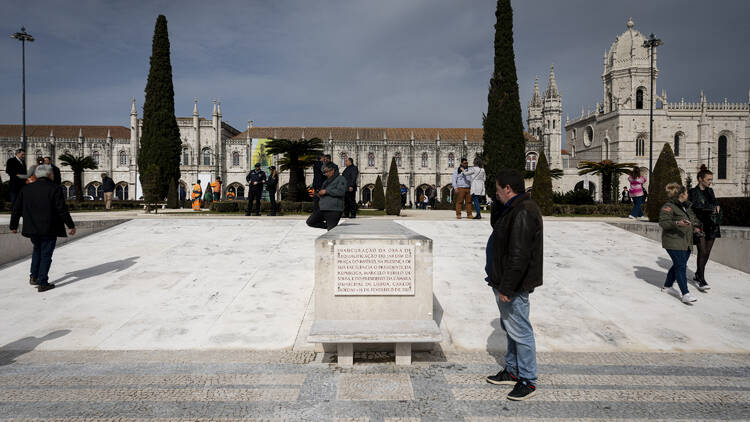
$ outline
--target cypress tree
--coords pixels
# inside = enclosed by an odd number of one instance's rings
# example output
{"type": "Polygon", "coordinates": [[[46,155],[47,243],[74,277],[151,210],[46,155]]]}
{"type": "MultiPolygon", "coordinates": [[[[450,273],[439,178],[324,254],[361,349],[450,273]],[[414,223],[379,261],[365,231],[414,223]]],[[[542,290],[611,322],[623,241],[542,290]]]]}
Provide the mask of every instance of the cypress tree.
{"type": "Polygon", "coordinates": [[[400,215],[401,203],[400,182],[395,158],[393,156],[388,175],[388,180],[385,197],[386,203],[386,215],[400,215]]]}
{"type": "Polygon", "coordinates": [[[551,174],[546,156],[542,151],[537,164],[533,182],[533,186],[531,195],[533,200],[538,204],[542,212],[542,215],[551,215],[553,208],[553,195],[551,174]]]}
{"type": "Polygon", "coordinates": [[[146,172],[152,165],[156,166],[158,173],[154,188],[161,198],[169,195],[174,195],[173,202],[177,203],[177,191],[170,192],[169,187],[172,182],[180,179],[180,155],[181,145],[179,128],[176,121],[174,107],[174,91],[172,79],[172,70],[170,58],[170,46],[167,27],[167,21],[164,15],[159,15],[156,21],[152,45],[152,54],[150,58],[150,69],[145,90],[145,98],[143,116],[143,126],[138,157],[139,166],[142,170],[140,178],[145,191],[146,179],[146,172]]]}
{"type": "Polygon", "coordinates": [[[380,175],[378,175],[376,180],[375,187],[373,191],[373,195],[372,202],[374,209],[381,210],[385,209],[385,198],[383,184],[380,175]]]}
{"type": "Polygon", "coordinates": [[[646,206],[648,219],[653,222],[658,221],[660,209],[667,199],[665,188],[668,183],[675,183],[682,184],[678,166],[671,147],[666,142],[652,171],[652,180],[648,181],[648,194],[646,206]]]}
{"type": "Polygon", "coordinates": [[[175,209],[179,208],[178,198],[177,191],[177,186],[176,188],[177,182],[172,180],[169,185],[167,197],[167,207],[171,209],[175,209]]]}
{"type": "Polygon", "coordinates": [[[487,176],[486,183],[486,193],[493,199],[495,195],[495,177],[499,170],[506,168],[515,169],[523,173],[524,165],[525,142],[513,46],[513,12],[511,7],[510,0],[497,0],[494,48],[494,70],[490,81],[487,112],[483,119],[483,132],[485,167],[487,176]]]}
{"type": "Polygon", "coordinates": [[[143,191],[144,202],[146,205],[147,212],[158,209],[158,205],[164,198],[160,191],[160,172],[158,166],[152,163],[148,167],[144,169],[141,176],[143,191]]]}

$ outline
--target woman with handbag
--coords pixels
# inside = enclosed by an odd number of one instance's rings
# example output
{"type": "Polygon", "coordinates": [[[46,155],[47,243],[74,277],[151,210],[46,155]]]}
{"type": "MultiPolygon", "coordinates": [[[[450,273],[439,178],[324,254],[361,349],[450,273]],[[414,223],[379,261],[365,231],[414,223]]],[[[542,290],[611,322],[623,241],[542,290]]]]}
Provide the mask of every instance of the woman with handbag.
{"type": "Polygon", "coordinates": [[[711,186],[713,178],[713,173],[702,164],[697,176],[698,184],[689,191],[689,200],[692,204],[692,209],[702,224],[703,228],[703,235],[695,239],[698,251],[697,264],[697,268],[695,272],[694,280],[698,282],[698,290],[705,291],[711,288],[705,279],[705,267],[709,259],[712,247],[716,238],[721,238],[721,233],[720,226],[722,217],[721,210],[711,186]]]}

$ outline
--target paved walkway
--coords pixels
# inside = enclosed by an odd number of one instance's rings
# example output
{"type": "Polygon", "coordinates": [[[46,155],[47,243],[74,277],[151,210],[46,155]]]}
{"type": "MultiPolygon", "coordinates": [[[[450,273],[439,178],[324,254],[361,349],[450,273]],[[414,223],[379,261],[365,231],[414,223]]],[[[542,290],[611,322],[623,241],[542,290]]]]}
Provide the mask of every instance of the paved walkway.
{"type": "Polygon", "coordinates": [[[683,420],[690,421],[748,420],[750,416],[750,357],[746,354],[596,353],[539,353],[540,372],[538,396],[524,402],[511,402],[504,398],[511,388],[486,384],[484,377],[497,371],[496,357],[485,353],[446,354],[416,354],[413,367],[397,367],[391,363],[363,363],[377,361],[377,357],[357,356],[358,365],[346,370],[314,360],[320,356],[309,352],[266,353],[236,350],[232,351],[108,352],[34,352],[23,354],[0,351],[0,421],[136,421],[237,421],[463,421],[467,422],[522,421],[540,422],[647,421],[683,420]]]}

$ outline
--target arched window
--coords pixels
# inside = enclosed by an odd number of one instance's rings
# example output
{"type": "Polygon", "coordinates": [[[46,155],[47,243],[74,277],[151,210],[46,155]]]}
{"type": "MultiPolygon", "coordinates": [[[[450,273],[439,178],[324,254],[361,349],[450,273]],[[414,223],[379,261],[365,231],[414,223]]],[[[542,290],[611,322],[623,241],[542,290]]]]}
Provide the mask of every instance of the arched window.
{"type": "Polygon", "coordinates": [[[368,154],[368,167],[374,167],[375,165],[375,154],[371,152],[369,153],[368,154]]]}
{"type": "Polygon", "coordinates": [[[455,165],[455,156],[452,152],[448,154],[448,167],[454,167],[455,165]]]}
{"type": "Polygon", "coordinates": [[[674,135],[674,153],[675,157],[680,155],[680,150],[682,134],[679,132],[674,135]]]}
{"type": "Polygon", "coordinates": [[[240,165],[240,154],[236,151],[232,153],[232,166],[236,167],[240,165]]]}
{"type": "Polygon", "coordinates": [[[128,200],[128,193],[129,195],[128,188],[128,184],[125,182],[121,182],[116,186],[115,193],[115,197],[119,199],[120,200],[128,200]]]}
{"type": "Polygon", "coordinates": [[[340,163],[341,161],[340,167],[342,168],[346,167],[346,162],[348,157],[346,152],[342,152],[341,154],[340,152],[340,163]]]}
{"type": "Polygon", "coordinates": [[[428,167],[428,154],[427,152],[423,152],[421,156],[421,167],[424,168],[428,167]]]}
{"type": "Polygon", "coordinates": [[[189,161],[189,149],[186,147],[185,146],[182,150],[182,163],[183,165],[187,165],[190,164],[189,161]]]}
{"type": "Polygon", "coordinates": [[[203,151],[203,165],[211,165],[211,152],[209,148],[205,148],[203,151]]]}
{"type": "Polygon", "coordinates": [[[397,167],[401,167],[402,159],[401,161],[401,156],[400,152],[396,152],[394,155],[395,160],[396,164],[397,167]]]}
{"type": "Polygon", "coordinates": [[[643,101],[644,99],[644,93],[643,89],[639,88],[636,92],[636,109],[643,109],[644,107],[643,101]]]}
{"type": "Polygon", "coordinates": [[[533,153],[529,153],[526,157],[526,167],[525,167],[527,171],[535,171],[537,163],[537,154],[533,153]]]}
{"type": "Polygon", "coordinates": [[[723,135],[718,138],[718,154],[717,179],[727,179],[727,137],[723,135]]]}
{"type": "Polygon", "coordinates": [[[119,165],[122,166],[127,166],[127,153],[124,151],[120,151],[119,156],[119,165]]]}
{"type": "Polygon", "coordinates": [[[92,155],[93,157],[93,159],[97,165],[100,163],[100,154],[98,150],[94,150],[92,155]]]}
{"type": "Polygon", "coordinates": [[[636,143],[636,156],[644,156],[645,154],[645,138],[641,136],[637,138],[636,143]]]}

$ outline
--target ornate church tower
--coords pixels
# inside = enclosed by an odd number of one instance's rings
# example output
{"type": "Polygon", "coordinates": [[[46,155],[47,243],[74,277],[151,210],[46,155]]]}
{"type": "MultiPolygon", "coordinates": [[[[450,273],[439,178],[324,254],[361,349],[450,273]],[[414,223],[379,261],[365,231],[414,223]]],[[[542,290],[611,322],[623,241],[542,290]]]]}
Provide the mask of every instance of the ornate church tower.
{"type": "MultiPolygon", "coordinates": [[[[634,28],[634,22],[630,18],[627,23],[627,29],[612,44],[609,50],[605,52],[604,61],[604,70],[602,75],[604,112],[607,113],[621,109],[648,109],[651,95],[649,91],[650,79],[650,49],[642,45],[647,38],[634,28]]],[[[654,61],[654,80],[658,78],[658,68],[655,52],[654,61]]],[[[657,92],[655,85],[653,92],[657,92]]]]}
{"type": "Polygon", "coordinates": [[[561,127],[562,121],[561,117],[562,111],[562,101],[557,86],[554,71],[554,66],[551,66],[548,83],[544,95],[542,111],[542,120],[544,125],[542,138],[545,154],[548,159],[549,163],[551,169],[562,168],[562,162],[561,151],[562,147],[561,140],[562,129],[561,127]]]}
{"type": "Polygon", "coordinates": [[[541,95],[539,90],[538,77],[537,77],[534,84],[533,94],[528,104],[527,113],[527,122],[528,132],[538,140],[541,141],[543,126],[542,110],[543,104],[541,95]]]}

